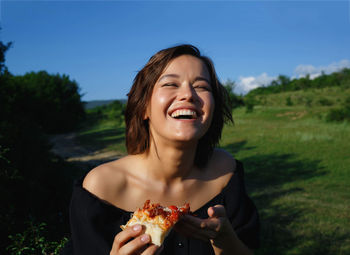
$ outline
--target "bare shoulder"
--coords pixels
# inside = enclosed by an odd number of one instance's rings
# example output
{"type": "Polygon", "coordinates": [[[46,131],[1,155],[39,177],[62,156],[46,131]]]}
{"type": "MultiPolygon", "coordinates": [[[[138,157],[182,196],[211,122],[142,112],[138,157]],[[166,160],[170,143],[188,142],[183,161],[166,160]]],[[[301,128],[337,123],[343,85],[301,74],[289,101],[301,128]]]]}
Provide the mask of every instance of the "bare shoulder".
{"type": "Polygon", "coordinates": [[[114,199],[114,196],[124,189],[127,182],[127,169],[125,166],[128,160],[128,156],[123,158],[110,162],[100,165],[93,169],[88,173],[84,179],[83,183],[83,187],[91,193],[104,200],[109,201],[114,199]]]}
{"type": "Polygon", "coordinates": [[[224,174],[225,173],[234,173],[236,169],[236,161],[232,155],[228,152],[222,149],[220,149],[216,148],[215,150],[214,148],[213,154],[209,162],[210,165],[214,167],[215,167],[216,170],[224,174]]]}

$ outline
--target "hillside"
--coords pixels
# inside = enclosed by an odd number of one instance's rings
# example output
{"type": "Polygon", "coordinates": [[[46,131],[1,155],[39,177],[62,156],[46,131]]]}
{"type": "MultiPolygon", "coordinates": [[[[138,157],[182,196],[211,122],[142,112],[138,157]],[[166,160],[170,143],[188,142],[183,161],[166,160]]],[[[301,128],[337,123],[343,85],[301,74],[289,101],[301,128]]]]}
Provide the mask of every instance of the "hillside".
{"type": "MultiPolygon", "coordinates": [[[[349,150],[350,126],[348,122],[338,123],[327,123],[314,112],[321,114],[326,106],[278,106],[276,101],[274,106],[256,106],[252,113],[246,113],[245,108],[239,108],[234,111],[235,126],[225,126],[221,147],[229,151],[238,159],[244,163],[246,170],[246,180],[247,188],[259,210],[262,224],[262,248],[255,254],[348,254],[350,250],[350,224],[348,212],[350,211],[350,195],[348,168],[350,163],[349,150]]],[[[283,97],[289,96],[281,94],[281,103],[283,97]]]]}
{"type": "Polygon", "coordinates": [[[247,96],[253,96],[257,95],[278,93],[290,91],[306,90],[313,89],[341,87],[341,88],[346,89],[350,88],[350,69],[345,68],[343,70],[329,74],[322,73],[320,76],[311,79],[309,75],[305,77],[297,78],[292,79],[284,75],[280,75],[274,80],[269,84],[266,84],[266,86],[259,87],[250,91],[247,96]]]}
{"type": "Polygon", "coordinates": [[[350,152],[350,122],[326,122],[326,117],[331,109],[336,109],[343,106],[350,94],[350,88],[345,88],[338,86],[267,94],[251,96],[250,100],[255,101],[253,111],[249,113],[242,107],[233,111],[235,126],[226,126],[224,130],[221,147],[229,151],[245,164],[247,187],[258,207],[262,222],[262,248],[255,254],[345,254],[350,253],[350,223],[348,213],[350,209],[350,177],[348,173],[350,162],[350,152]]]}

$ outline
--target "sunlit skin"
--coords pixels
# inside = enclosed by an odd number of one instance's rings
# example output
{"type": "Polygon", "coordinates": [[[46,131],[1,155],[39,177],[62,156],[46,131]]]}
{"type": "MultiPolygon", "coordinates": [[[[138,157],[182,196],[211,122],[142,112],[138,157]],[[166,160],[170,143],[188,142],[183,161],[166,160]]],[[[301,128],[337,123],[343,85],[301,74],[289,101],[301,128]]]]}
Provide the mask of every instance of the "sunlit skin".
{"type": "MultiPolygon", "coordinates": [[[[134,211],[142,205],[148,199],[166,206],[171,204],[182,205],[186,202],[190,203],[192,211],[199,209],[219,193],[225,187],[232,176],[236,167],[235,161],[230,154],[222,150],[215,149],[206,166],[200,169],[194,165],[194,160],[198,141],[207,131],[211,123],[215,106],[209,73],[204,63],[198,58],[188,55],[183,55],[172,60],[164,70],[154,86],[151,98],[143,119],[148,121],[151,138],[149,151],[141,154],[126,156],[118,160],[104,164],[90,171],[82,186],[101,199],[127,211],[134,211]],[[196,112],[190,119],[180,119],[170,116],[178,109],[196,112]]],[[[221,205],[208,208],[208,219],[202,219],[192,216],[185,216],[176,226],[176,231],[190,237],[211,242],[215,254],[231,254],[244,255],[252,253],[237,237],[225,213],[225,208],[221,205]]],[[[158,254],[162,248],[154,245],[148,245],[151,241],[149,236],[144,234],[141,226],[137,227],[133,226],[125,229],[116,235],[110,254],[158,254]]]]}

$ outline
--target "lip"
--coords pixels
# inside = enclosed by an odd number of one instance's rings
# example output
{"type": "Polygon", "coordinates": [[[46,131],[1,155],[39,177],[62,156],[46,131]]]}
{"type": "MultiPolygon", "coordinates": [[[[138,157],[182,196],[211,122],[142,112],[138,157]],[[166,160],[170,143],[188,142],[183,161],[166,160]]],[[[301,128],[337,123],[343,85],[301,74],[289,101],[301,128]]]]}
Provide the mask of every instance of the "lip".
{"type": "Polygon", "coordinates": [[[168,114],[171,118],[172,113],[178,110],[190,110],[196,112],[197,118],[197,119],[203,114],[202,111],[199,110],[194,107],[188,106],[180,106],[182,107],[177,107],[173,109],[171,109],[168,113],[168,114]]]}

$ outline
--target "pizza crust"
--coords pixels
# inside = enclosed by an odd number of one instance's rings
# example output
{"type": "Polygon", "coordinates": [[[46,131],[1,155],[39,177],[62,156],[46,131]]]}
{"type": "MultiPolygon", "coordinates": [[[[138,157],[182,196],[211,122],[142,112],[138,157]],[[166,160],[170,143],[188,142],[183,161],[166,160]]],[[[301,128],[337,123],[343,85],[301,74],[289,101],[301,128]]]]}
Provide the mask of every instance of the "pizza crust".
{"type": "Polygon", "coordinates": [[[164,229],[160,227],[157,223],[153,222],[149,222],[141,220],[136,219],[138,218],[132,217],[126,225],[120,226],[123,230],[128,227],[138,224],[143,225],[145,228],[145,232],[143,232],[151,236],[151,242],[156,245],[161,246],[165,238],[170,232],[171,228],[167,230],[164,229]]]}
{"type": "Polygon", "coordinates": [[[170,232],[172,228],[176,223],[179,219],[181,215],[188,214],[190,210],[189,204],[186,204],[182,207],[171,206],[169,207],[164,207],[159,204],[151,204],[149,199],[147,200],[144,205],[143,209],[139,209],[135,211],[132,215],[130,220],[124,225],[120,226],[123,230],[128,227],[138,224],[145,226],[145,233],[151,235],[151,242],[156,245],[160,246],[164,241],[166,237],[170,232]]]}

